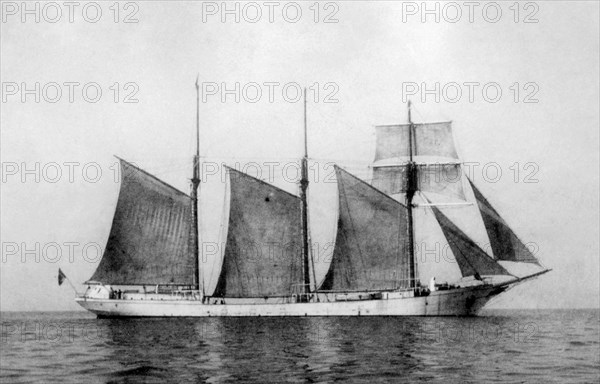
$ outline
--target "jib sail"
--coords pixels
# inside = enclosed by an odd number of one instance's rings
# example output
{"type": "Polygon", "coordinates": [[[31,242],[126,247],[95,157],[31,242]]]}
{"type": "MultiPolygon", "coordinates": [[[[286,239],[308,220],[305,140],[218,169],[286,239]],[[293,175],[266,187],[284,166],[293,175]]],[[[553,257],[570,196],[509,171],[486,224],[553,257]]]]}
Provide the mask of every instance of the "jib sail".
{"type": "Polygon", "coordinates": [[[507,270],[490,257],[472,240],[440,211],[437,207],[431,207],[449,245],[452,251],[463,276],[500,275],[511,275],[507,270]]]}
{"type": "Polygon", "coordinates": [[[493,254],[497,259],[501,260],[519,262],[534,263],[539,265],[538,261],[525,244],[521,241],[504,220],[475,186],[471,180],[469,180],[475,196],[489,239],[493,254]]]}

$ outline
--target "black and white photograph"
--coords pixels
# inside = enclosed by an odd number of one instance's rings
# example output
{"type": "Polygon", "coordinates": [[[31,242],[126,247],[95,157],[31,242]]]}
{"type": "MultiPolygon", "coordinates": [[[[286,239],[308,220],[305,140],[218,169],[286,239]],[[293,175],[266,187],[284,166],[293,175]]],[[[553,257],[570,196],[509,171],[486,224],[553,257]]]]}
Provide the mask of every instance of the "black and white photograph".
{"type": "Polygon", "coordinates": [[[379,0],[216,1],[116,0],[78,1],[1,1],[0,37],[0,246],[0,383],[600,383],[600,2],[595,0],[407,1],[379,0]]]}

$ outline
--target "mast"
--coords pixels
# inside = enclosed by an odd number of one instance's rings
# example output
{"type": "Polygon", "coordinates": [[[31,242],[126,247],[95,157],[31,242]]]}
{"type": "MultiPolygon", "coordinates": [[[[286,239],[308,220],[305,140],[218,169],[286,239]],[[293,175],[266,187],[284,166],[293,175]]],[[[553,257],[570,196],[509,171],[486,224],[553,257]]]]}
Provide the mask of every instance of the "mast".
{"type": "Polygon", "coordinates": [[[198,191],[200,182],[199,165],[200,151],[199,122],[199,91],[198,76],[195,85],[197,94],[196,107],[196,152],[193,159],[193,176],[191,180],[192,184],[191,192],[192,206],[192,214],[194,237],[194,253],[195,257],[194,268],[194,289],[199,290],[200,288],[199,279],[200,275],[199,264],[199,230],[198,207],[198,191]]]}
{"type": "Polygon", "coordinates": [[[308,218],[307,188],[309,183],[308,178],[308,156],[307,133],[307,116],[306,109],[307,107],[306,92],[305,88],[303,93],[304,99],[304,154],[301,163],[301,171],[300,194],[302,205],[301,215],[302,235],[303,280],[304,281],[305,293],[311,292],[310,283],[309,258],[308,218]]]}
{"type": "Polygon", "coordinates": [[[414,133],[414,126],[412,122],[411,111],[411,102],[409,99],[408,104],[409,138],[409,160],[407,176],[408,180],[406,194],[408,214],[408,223],[409,257],[409,283],[412,288],[416,287],[415,255],[414,250],[414,239],[413,216],[413,204],[412,204],[414,195],[417,189],[417,172],[416,165],[413,159],[414,133]]]}

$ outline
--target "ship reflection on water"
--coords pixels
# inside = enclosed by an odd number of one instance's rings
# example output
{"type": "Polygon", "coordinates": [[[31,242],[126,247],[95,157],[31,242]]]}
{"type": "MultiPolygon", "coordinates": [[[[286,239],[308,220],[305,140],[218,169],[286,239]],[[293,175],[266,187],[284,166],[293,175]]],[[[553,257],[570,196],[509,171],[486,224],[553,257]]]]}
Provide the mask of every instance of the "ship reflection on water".
{"type": "Polygon", "coordinates": [[[124,371],[128,375],[167,379],[176,377],[180,380],[196,380],[212,382],[228,382],[232,381],[251,382],[324,382],[336,379],[371,379],[396,377],[420,370],[419,354],[423,344],[433,342],[437,334],[436,322],[419,318],[309,318],[219,318],[197,319],[105,319],[108,339],[113,347],[111,359],[124,369],[113,374],[114,378],[122,376],[124,371]]]}

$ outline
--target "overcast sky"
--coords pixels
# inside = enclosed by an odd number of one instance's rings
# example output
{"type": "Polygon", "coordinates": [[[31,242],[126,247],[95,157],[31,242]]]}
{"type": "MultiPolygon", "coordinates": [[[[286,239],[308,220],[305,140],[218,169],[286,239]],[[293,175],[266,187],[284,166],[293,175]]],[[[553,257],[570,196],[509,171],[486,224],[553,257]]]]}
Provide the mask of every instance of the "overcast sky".
{"type": "MultiPolygon", "coordinates": [[[[470,175],[523,240],[536,245],[538,258],[553,272],[508,292],[493,304],[497,307],[594,307],[599,302],[599,7],[597,2],[537,2],[514,9],[513,2],[479,3],[475,8],[439,6],[439,23],[421,11],[419,2],[332,2],[314,7],[313,2],[277,3],[269,21],[269,7],[238,3],[240,15],[224,13],[220,3],[203,3],[147,1],[110,8],[113,2],[101,2],[98,8],[83,1],[69,19],[69,8],[39,5],[39,23],[35,23],[35,3],[28,3],[34,14],[24,14],[20,3],[3,2],[1,33],[1,156],[2,164],[1,235],[3,257],[1,267],[1,310],[77,310],[70,287],[55,284],[59,266],[80,290],[99,262],[88,244],[106,244],[119,187],[114,178],[114,154],[131,161],[187,192],[193,152],[196,99],[194,84],[197,75],[204,91],[200,106],[202,154],[207,162],[292,161],[302,155],[302,104],[295,101],[296,84],[311,87],[308,116],[310,157],[322,168],[331,160],[360,173],[374,157],[373,125],[406,122],[405,100],[410,90],[415,107],[414,121],[452,120],[462,160],[479,164],[470,175]],[[223,95],[222,86],[233,89],[238,82],[240,102],[235,102],[235,93],[223,95]],[[424,95],[423,86],[433,92],[424,95]]],[[[213,176],[213,186],[203,184],[203,226],[214,232],[223,210],[210,203],[223,198],[213,176]]],[[[335,220],[324,218],[335,201],[325,199],[310,212],[315,221],[312,238],[325,239],[334,231],[335,220]]],[[[272,182],[292,192],[297,188],[277,172],[272,182]]],[[[314,181],[311,200],[329,188],[314,181]]]]}

